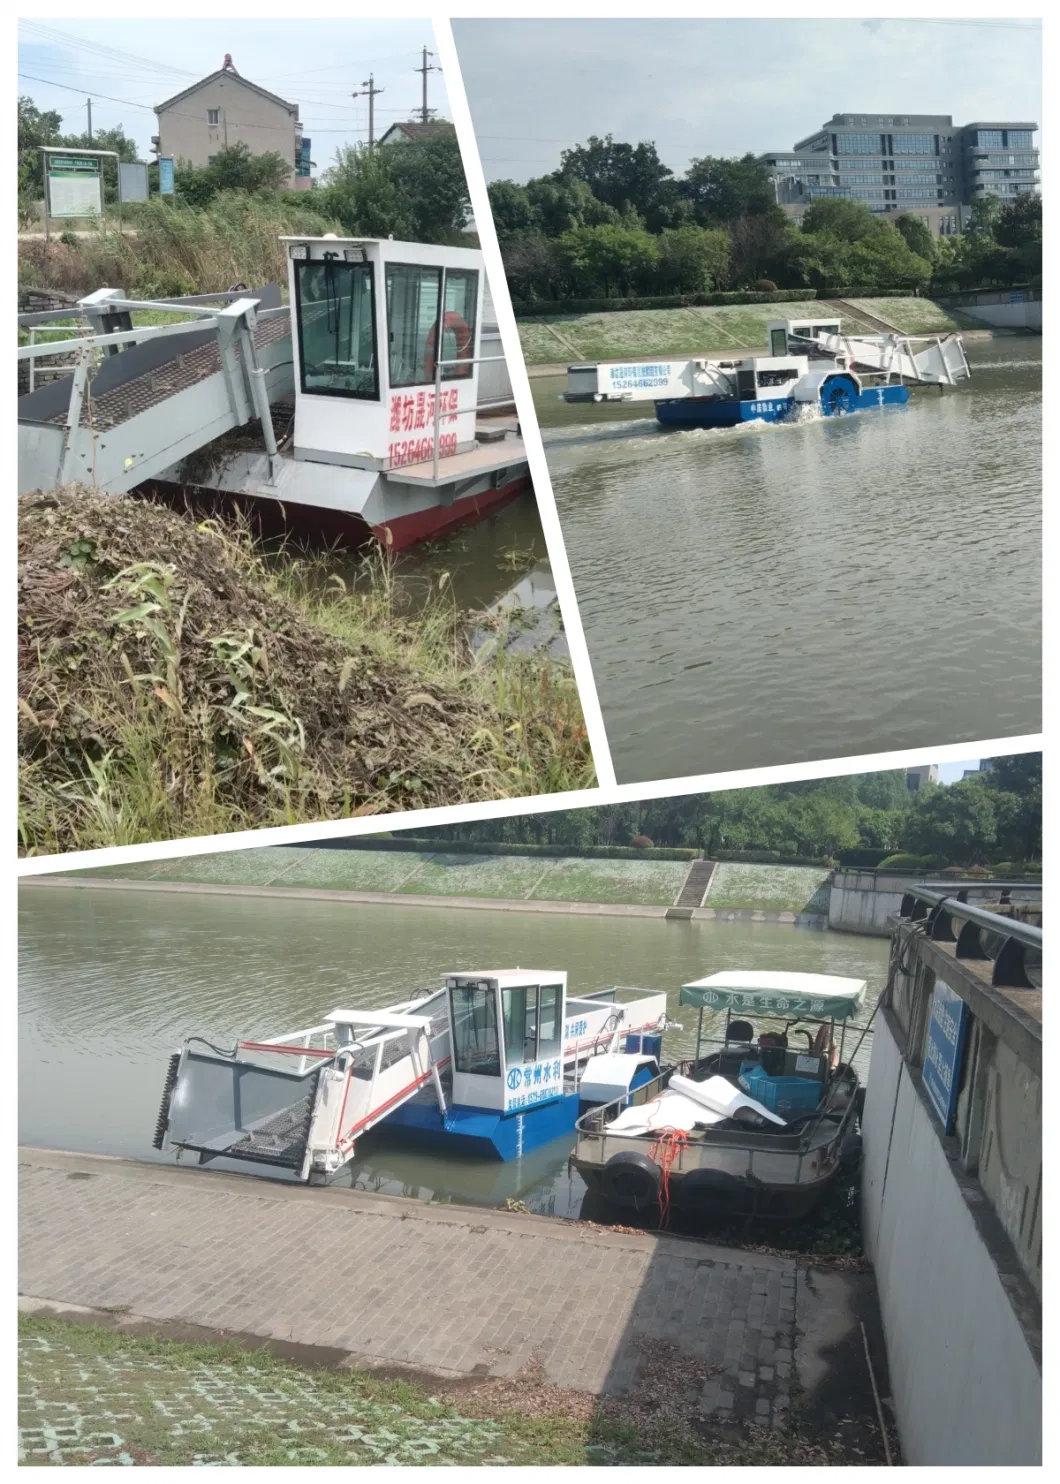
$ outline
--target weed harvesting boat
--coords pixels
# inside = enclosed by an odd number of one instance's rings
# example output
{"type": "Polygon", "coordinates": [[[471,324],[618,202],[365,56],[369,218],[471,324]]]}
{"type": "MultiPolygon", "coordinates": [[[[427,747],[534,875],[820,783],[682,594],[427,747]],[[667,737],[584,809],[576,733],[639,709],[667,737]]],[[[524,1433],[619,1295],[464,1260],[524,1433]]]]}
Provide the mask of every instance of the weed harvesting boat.
{"type": "Polygon", "coordinates": [[[800,1218],[814,1211],[842,1171],[860,1156],[860,1136],[855,1132],[862,1096],[857,1071],[845,1057],[847,1028],[864,1005],[866,981],[819,974],[726,970],[683,986],[679,1002],[700,1009],[695,1059],[667,1068],[625,1097],[593,1108],[578,1118],[573,1163],[590,1189],[616,1207],[640,1212],[676,1208],[691,1218],[724,1215],[755,1215],[800,1218]],[[714,1050],[702,1056],[704,1010],[726,1011],[723,1035],[714,1050]],[[754,1021],[733,1018],[733,1011],[754,1015],[754,1021]]]}
{"type": "Polygon", "coordinates": [[[17,352],[31,367],[31,390],[18,399],[20,492],[77,483],[119,494],[150,481],[324,513],[332,525],[370,532],[392,551],[402,549],[484,516],[530,487],[528,465],[495,329],[495,354],[483,355],[485,274],[478,250],[374,239],[327,237],[283,237],[288,263],[288,308],[278,287],[161,301],[131,300],[119,289],[101,288],[70,309],[18,316],[31,341],[17,352]],[[73,315],[89,333],[40,344],[33,337],[73,315]],[[187,316],[181,323],[137,327],[134,316],[177,308],[187,316]],[[71,368],[38,386],[40,361],[61,361],[71,368]],[[288,430],[278,435],[272,411],[294,399],[288,430]],[[245,429],[228,447],[216,440],[245,429]]]}
{"type": "Polygon", "coordinates": [[[197,1154],[202,1165],[219,1159],[292,1174],[302,1181],[326,1179],[351,1160],[360,1137],[382,1124],[391,1135],[428,1148],[498,1160],[516,1159],[570,1131],[585,1105],[624,1097],[658,1073],[666,1010],[666,993],[616,987],[568,998],[566,974],[556,971],[491,971],[445,974],[441,988],[379,1011],[362,1008],[333,1010],[317,1025],[261,1040],[241,1039],[229,1050],[193,1036],[170,1058],[153,1147],[197,1154]]]}
{"type": "Polygon", "coordinates": [[[566,403],[654,401],[657,420],[664,426],[691,428],[730,428],[747,421],[779,422],[797,417],[803,409],[815,409],[827,417],[908,403],[911,385],[952,386],[971,375],[960,334],[910,337],[901,334],[841,335],[841,321],[834,319],[770,321],[768,328],[770,355],[732,360],[687,359],[574,365],[568,366],[566,403]]]}

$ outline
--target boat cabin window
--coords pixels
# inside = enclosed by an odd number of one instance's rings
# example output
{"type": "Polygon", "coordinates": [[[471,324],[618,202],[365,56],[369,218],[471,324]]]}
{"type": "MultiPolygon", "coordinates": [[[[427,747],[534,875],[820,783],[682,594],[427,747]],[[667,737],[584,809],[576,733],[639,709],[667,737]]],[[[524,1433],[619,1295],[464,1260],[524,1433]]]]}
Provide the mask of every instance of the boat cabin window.
{"type": "Polygon", "coordinates": [[[557,1057],[561,1054],[563,1026],[562,1015],[562,988],[559,984],[540,986],[540,1015],[538,1059],[544,1060],[557,1057]]]}
{"type": "Polygon", "coordinates": [[[770,353],[774,358],[788,354],[788,339],[786,329],[773,329],[770,333],[770,353]]]}
{"type": "Polygon", "coordinates": [[[379,400],[376,349],[374,289],[374,272],[371,264],[328,259],[299,261],[295,266],[301,392],[373,400],[379,400]]]}
{"type": "Polygon", "coordinates": [[[473,270],[443,269],[415,265],[389,264],[386,270],[387,313],[389,334],[389,370],[391,387],[421,386],[435,380],[438,359],[463,363],[443,367],[441,381],[450,381],[472,375],[478,295],[478,272],[473,270]],[[439,351],[439,303],[442,307],[441,324],[441,347],[439,351]]]}
{"type": "Polygon", "coordinates": [[[538,1003],[538,986],[505,987],[502,991],[502,1010],[506,1066],[518,1065],[537,1059],[538,1003]]]}
{"type": "Polygon", "coordinates": [[[446,269],[444,281],[444,309],[441,360],[446,361],[459,361],[463,364],[443,368],[442,381],[471,377],[473,370],[472,359],[474,354],[478,293],[478,272],[473,270],[446,269]]]}
{"type": "Polygon", "coordinates": [[[501,1075],[497,1018],[496,991],[488,983],[473,981],[452,984],[450,988],[451,1026],[454,1068],[456,1072],[480,1075],[501,1075]]]}
{"type": "Polygon", "coordinates": [[[413,265],[388,264],[386,268],[387,319],[389,335],[389,374],[391,388],[422,385],[434,380],[438,312],[442,289],[442,268],[413,265]]]}
{"type": "Polygon", "coordinates": [[[737,386],[739,401],[751,401],[755,399],[757,394],[756,378],[754,370],[738,370],[737,375],[737,386]]]}

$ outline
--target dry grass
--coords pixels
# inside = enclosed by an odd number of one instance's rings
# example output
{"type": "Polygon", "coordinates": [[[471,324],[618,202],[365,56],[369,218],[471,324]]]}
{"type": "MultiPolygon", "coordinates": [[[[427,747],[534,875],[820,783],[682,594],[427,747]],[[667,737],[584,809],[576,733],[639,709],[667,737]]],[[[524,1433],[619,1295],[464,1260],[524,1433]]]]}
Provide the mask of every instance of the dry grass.
{"type": "Polygon", "coordinates": [[[462,618],[444,590],[413,616],[400,612],[387,562],[369,558],[355,586],[322,581],[324,560],[287,556],[269,564],[243,529],[191,519],[131,497],[104,496],[74,487],[22,497],[19,515],[19,644],[20,851],[41,854],[582,787],[593,782],[591,757],[572,675],[567,667],[539,656],[511,657],[500,646],[489,663],[478,663],[466,641],[462,618]]]}
{"type": "Polygon", "coordinates": [[[287,270],[281,235],[306,231],[318,233],[338,228],[298,203],[229,192],[203,210],[160,200],[145,203],[130,214],[135,235],[104,231],[69,244],[32,240],[19,242],[19,282],[22,286],[56,288],[84,294],[103,285],[122,288],[129,294],[152,297],[224,291],[239,281],[258,288],[271,281],[286,284],[287,270]]]}

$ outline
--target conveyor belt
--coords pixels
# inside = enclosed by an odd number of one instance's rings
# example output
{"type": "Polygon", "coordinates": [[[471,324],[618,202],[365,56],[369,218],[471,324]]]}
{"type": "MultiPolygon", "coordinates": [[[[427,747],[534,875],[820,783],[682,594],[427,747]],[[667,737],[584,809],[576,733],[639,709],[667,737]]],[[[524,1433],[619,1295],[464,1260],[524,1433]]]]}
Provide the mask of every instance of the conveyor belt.
{"type": "MultiPolygon", "coordinates": [[[[210,343],[181,354],[102,394],[86,398],[82,406],[80,425],[104,432],[221,370],[221,359],[217,343],[214,338],[210,343]]],[[[279,317],[257,325],[253,342],[258,350],[290,334],[289,318],[279,317]]],[[[60,426],[66,422],[66,407],[47,420],[60,426]]],[[[236,356],[240,359],[237,345],[236,356]]]]}

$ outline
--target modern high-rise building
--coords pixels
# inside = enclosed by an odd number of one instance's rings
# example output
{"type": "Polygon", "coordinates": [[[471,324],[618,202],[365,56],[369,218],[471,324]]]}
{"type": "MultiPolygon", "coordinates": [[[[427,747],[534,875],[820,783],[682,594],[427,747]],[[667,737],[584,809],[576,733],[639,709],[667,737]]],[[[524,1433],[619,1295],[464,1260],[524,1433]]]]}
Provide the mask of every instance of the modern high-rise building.
{"type": "Polygon", "coordinates": [[[791,215],[799,218],[815,199],[840,197],[864,201],[875,213],[900,212],[920,216],[937,236],[960,232],[974,199],[990,193],[1007,199],[1023,191],[1038,191],[1038,152],[1034,145],[1036,122],[979,122],[955,127],[950,115],[882,115],[836,114],[815,133],[796,143],[790,151],[771,151],[759,156],[774,181],[779,204],[791,215]]]}

